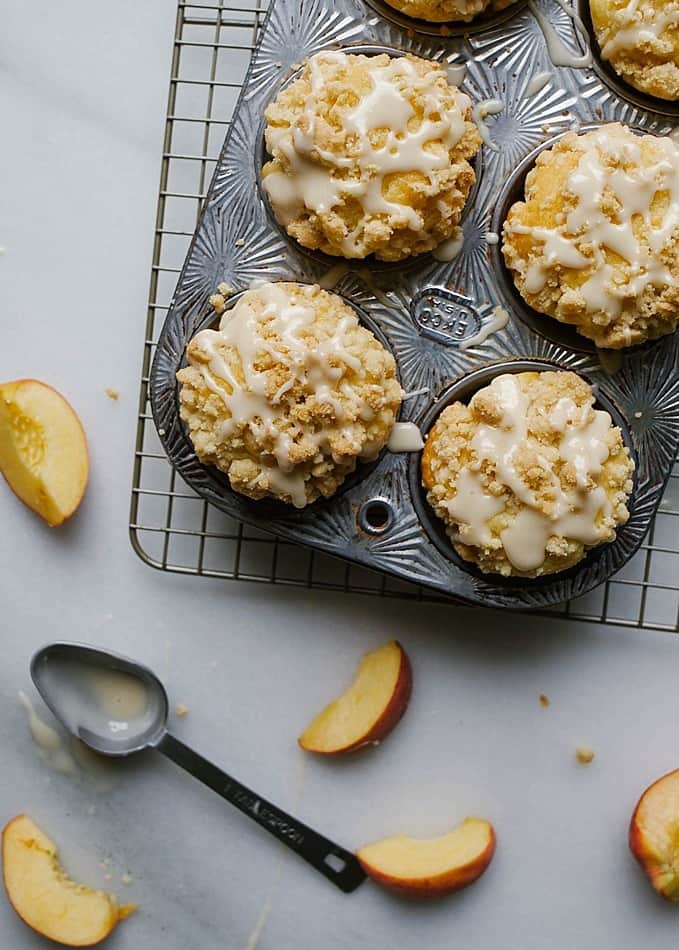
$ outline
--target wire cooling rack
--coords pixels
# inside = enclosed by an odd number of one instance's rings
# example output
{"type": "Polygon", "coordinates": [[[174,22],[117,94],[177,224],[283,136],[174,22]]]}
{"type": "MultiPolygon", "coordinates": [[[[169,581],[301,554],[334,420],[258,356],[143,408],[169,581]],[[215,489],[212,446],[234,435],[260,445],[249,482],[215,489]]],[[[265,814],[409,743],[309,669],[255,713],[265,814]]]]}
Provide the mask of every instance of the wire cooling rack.
{"type": "MultiPolygon", "coordinates": [[[[422,589],[290,544],[228,518],[191,491],[169,465],[155,431],[148,399],[148,378],[154,350],[245,74],[269,0],[190,3],[179,0],[176,20],[144,348],[130,518],[130,535],[135,550],[147,564],[162,570],[194,575],[423,600],[443,599],[422,589]]],[[[548,613],[581,620],[677,632],[679,623],[679,459],[659,512],[642,549],[614,579],[584,597],[548,613]]]]}

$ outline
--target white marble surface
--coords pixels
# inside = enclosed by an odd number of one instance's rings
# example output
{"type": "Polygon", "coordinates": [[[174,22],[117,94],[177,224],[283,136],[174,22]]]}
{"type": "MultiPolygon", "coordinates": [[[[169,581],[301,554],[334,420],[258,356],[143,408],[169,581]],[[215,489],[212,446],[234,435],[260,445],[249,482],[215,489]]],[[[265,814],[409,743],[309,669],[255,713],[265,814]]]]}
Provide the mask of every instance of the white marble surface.
{"type": "MultiPolygon", "coordinates": [[[[140,910],[110,941],[117,950],[246,950],[263,908],[271,911],[257,944],[263,950],[368,946],[380,950],[417,944],[430,950],[454,946],[503,950],[597,948],[675,950],[679,911],[654,897],[626,849],[627,822],[637,795],[650,780],[679,764],[675,706],[679,641],[668,635],[595,628],[537,619],[164,576],[140,564],[129,546],[126,529],[137,390],[174,10],[174,0],[119,0],[115,3],[38,2],[6,5],[0,37],[0,242],[7,250],[0,260],[0,378],[35,375],[63,389],[81,413],[90,439],[94,471],[86,502],[71,525],[50,532],[0,485],[1,707],[0,821],[27,810],[56,838],[71,872],[140,902],[140,910]],[[271,839],[194,782],[151,754],[112,770],[105,781],[51,775],[37,759],[15,693],[28,685],[28,659],[35,648],[50,638],[89,640],[131,654],[154,666],[190,713],[174,724],[178,735],[273,799],[350,847],[398,830],[424,835],[441,832],[471,812],[493,819],[500,839],[496,859],[482,882],[455,898],[423,906],[400,903],[367,883],[353,896],[343,896],[293,856],[285,860],[271,839]],[[416,685],[410,712],[388,742],[363,756],[338,762],[304,761],[294,739],[311,714],[347,679],[361,651],[396,635],[412,655],[416,685]],[[590,767],[577,766],[573,751],[580,742],[594,747],[597,757],[590,767]],[[106,385],[121,389],[117,405],[103,395],[106,385]],[[540,690],[552,697],[550,709],[539,707],[540,690]]],[[[44,946],[0,899],[0,947],[21,950],[44,946]]]]}

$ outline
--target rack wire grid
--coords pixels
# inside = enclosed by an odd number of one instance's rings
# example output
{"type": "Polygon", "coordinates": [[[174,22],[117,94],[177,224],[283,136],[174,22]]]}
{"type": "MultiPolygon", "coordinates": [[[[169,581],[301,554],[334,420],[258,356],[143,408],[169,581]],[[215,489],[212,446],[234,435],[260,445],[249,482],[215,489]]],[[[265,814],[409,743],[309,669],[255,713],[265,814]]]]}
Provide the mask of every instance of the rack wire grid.
{"type": "MultiPolygon", "coordinates": [[[[156,344],[247,69],[269,0],[216,0],[212,4],[178,1],[166,121],[142,371],[129,531],[134,549],[147,564],[162,570],[185,574],[441,602],[444,598],[420,588],[281,540],[228,518],[189,489],[168,462],[155,431],[148,398],[149,372],[156,344]]],[[[547,613],[579,620],[677,632],[679,623],[679,458],[657,517],[641,550],[615,578],[586,596],[547,613]]]]}

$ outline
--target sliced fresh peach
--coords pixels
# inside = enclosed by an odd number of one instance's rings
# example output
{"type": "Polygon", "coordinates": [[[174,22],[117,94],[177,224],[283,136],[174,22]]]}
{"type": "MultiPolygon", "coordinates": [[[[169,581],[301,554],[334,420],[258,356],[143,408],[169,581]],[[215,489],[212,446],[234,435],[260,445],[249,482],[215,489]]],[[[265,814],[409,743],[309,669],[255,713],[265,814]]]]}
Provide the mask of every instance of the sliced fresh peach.
{"type": "Polygon", "coordinates": [[[36,380],[27,379],[0,384],[0,471],[16,495],[51,526],[60,525],[70,517],[79,506],[88,481],[89,462],[86,438],[79,418],[64,397],[50,386],[36,380]]]}
{"type": "Polygon", "coordinates": [[[629,832],[629,846],[656,891],[664,898],[670,901],[679,901],[679,769],[663,776],[644,791],[632,815],[629,832]]]}
{"type": "Polygon", "coordinates": [[[403,834],[387,838],[359,849],[357,856],[365,872],[378,883],[388,889],[404,896],[423,897],[441,896],[461,889],[473,883],[484,873],[494,854],[496,838],[493,826],[487,821],[476,818],[468,818],[446,835],[431,839],[415,839],[403,834]]]}
{"type": "Polygon", "coordinates": [[[312,722],[298,740],[301,747],[308,751],[324,754],[336,754],[350,751],[382,739],[392,730],[405,711],[411,694],[412,674],[409,659],[398,641],[390,641],[362,658],[353,682],[346,692],[326,707],[312,722]]]}
{"type": "Polygon", "coordinates": [[[59,864],[55,845],[26,815],[18,815],[5,826],[2,836],[3,877],[9,901],[18,915],[32,929],[55,942],[74,947],[92,946],[105,939],[118,923],[135,909],[134,905],[119,906],[112,895],[76,883],[69,879],[59,864]]]}

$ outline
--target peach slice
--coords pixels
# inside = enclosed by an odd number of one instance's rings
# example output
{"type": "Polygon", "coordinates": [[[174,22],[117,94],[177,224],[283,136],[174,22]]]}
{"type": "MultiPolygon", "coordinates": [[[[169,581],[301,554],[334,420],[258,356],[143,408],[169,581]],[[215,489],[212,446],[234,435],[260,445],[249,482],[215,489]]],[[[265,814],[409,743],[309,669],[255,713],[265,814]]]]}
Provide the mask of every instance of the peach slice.
{"type": "Polygon", "coordinates": [[[447,834],[433,839],[415,839],[403,834],[387,838],[361,848],[357,851],[357,857],[365,872],[378,883],[386,888],[403,896],[424,897],[441,896],[461,889],[473,883],[484,873],[494,854],[496,838],[493,826],[486,820],[469,817],[447,834]]]}
{"type": "Polygon", "coordinates": [[[629,831],[629,846],[656,891],[666,900],[679,902],[679,769],[663,776],[644,791],[632,815],[629,831]]]}
{"type": "Polygon", "coordinates": [[[89,462],[86,438],[79,418],[64,397],[50,386],[36,380],[26,379],[0,384],[0,471],[16,495],[51,526],[58,526],[68,519],[79,506],[88,481],[89,462]]]}
{"type": "Polygon", "coordinates": [[[5,886],[10,903],[21,919],[32,929],[55,942],[74,947],[92,946],[105,939],[120,921],[134,911],[135,905],[119,906],[112,895],[75,883],[66,876],[58,861],[56,845],[25,815],[18,815],[5,826],[2,835],[3,874],[5,886]]]}
{"type": "Polygon", "coordinates": [[[346,692],[326,707],[312,722],[299,738],[299,744],[305,750],[329,755],[347,752],[382,739],[392,730],[405,711],[411,694],[412,674],[409,660],[401,645],[395,641],[390,641],[362,658],[353,682],[346,692]]]}

